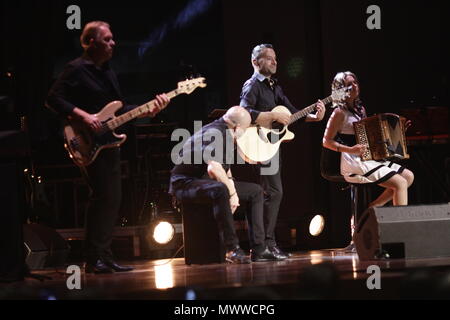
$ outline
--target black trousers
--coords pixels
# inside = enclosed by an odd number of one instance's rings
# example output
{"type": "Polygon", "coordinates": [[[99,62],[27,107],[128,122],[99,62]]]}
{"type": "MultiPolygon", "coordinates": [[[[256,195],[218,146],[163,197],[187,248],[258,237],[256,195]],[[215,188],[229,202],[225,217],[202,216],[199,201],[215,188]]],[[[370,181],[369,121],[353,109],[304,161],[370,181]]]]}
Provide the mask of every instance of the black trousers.
{"type": "Polygon", "coordinates": [[[257,172],[260,177],[260,182],[262,187],[264,191],[264,215],[265,237],[265,244],[269,247],[276,246],[275,231],[280,206],[283,195],[283,189],[281,175],[281,157],[280,152],[277,155],[279,163],[279,167],[276,173],[271,175],[261,175],[261,169],[264,168],[264,165],[255,165],[254,168],[257,172]]]}
{"type": "Polygon", "coordinates": [[[122,192],[121,185],[120,148],[102,150],[94,162],[82,170],[90,188],[90,198],[85,222],[86,234],[86,257],[88,262],[100,258],[112,258],[111,246],[113,230],[117,221],[118,215],[120,208],[122,192]]]}
{"type": "MultiPolygon", "coordinates": [[[[195,203],[204,203],[211,202],[213,205],[214,215],[218,223],[219,228],[223,233],[223,237],[226,248],[229,250],[237,246],[239,242],[235,229],[233,216],[230,205],[230,195],[228,189],[225,184],[211,179],[202,179],[187,177],[185,179],[179,180],[172,184],[172,193],[181,201],[191,201],[195,203]]],[[[247,216],[249,228],[250,245],[255,251],[264,248],[264,233],[263,210],[263,190],[259,185],[252,183],[234,181],[236,189],[241,204],[246,201],[251,209],[247,212],[247,216]]]]}

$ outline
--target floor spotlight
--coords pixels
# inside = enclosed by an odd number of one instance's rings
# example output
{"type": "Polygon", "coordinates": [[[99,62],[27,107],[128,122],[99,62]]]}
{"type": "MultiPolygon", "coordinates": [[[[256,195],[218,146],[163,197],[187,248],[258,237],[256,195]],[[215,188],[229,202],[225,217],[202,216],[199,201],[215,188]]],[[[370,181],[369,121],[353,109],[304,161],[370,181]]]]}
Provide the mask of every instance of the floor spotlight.
{"type": "Polygon", "coordinates": [[[296,233],[296,250],[314,250],[326,248],[331,248],[330,237],[330,232],[326,213],[319,212],[315,211],[317,212],[307,213],[299,218],[296,233]]]}
{"type": "Polygon", "coordinates": [[[323,216],[321,215],[315,215],[311,220],[309,224],[309,233],[313,236],[317,236],[321,234],[324,228],[325,224],[325,220],[323,216]]]}
{"type": "Polygon", "coordinates": [[[159,221],[159,222],[155,224],[152,235],[155,242],[159,244],[166,244],[170,242],[173,238],[175,233],[175,229],[173,225],[171,223],[164,221],[159,221]]]}

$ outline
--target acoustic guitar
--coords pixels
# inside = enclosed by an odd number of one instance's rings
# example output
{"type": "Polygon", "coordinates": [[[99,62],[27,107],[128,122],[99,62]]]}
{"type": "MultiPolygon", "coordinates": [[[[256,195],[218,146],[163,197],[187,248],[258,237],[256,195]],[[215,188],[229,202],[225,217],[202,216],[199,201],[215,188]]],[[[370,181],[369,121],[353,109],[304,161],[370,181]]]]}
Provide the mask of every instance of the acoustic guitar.
{"type": "MultiPolygon", "coordinates": [[[[291,117],[288,125],[283,125],[277,122],[273,122],[270,128],[263,127],[258,125],[253,125],[247,128],[245,131],[237,140],[238,151],[241,157],[248,163],[260,163],[268,161],[275,156],[282,142],[292,140],[296,136],[292,132],[288,130],[288,126],[312,112],[316,110],[316,104],[313,104],[293,114],[284,106],[277,106],[270,112],[279,112],[287,114],[291,117]]],[[[322,99],[323,103],[326,105],[334,101],[341,101],[346,98],[351,87],[346,87],[332,91],[331,95],[324,99],[322,99]]]]}

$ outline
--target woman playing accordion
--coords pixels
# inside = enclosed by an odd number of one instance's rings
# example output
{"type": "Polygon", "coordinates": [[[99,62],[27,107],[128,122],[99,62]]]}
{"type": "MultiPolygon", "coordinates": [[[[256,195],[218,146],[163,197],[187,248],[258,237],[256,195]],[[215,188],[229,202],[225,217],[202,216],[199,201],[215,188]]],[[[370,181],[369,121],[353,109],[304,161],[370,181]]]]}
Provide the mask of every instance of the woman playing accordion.
{"type": "Polygon", "coordinates": [[[335,77],[332,84],[332,91],[344,87],[351,87],[350,93],[344,101],[334,102],[337,106],[329,120],[323,138],[323,146],[334,151],[341,152],[341,164],[340,162],[341,173],[347,182],[360,184],[369,183],[376,184],[386,189],[379,197],[369,204],[369,207],[382,206],[392,200],[394,206],[408,204],[408,194],[407,189],[413,183],[414,177],[413,173],[409,170],[391,161],[378,161],[372,160],[364,161],[360,158],[366,151],[366,146],[361,144],[357,144],[355,136],[354,123],[358,122],[367,117],[366,112],[359,97],[360,91],[359,84],[356,75],[349,71],[338,73],[335,77]]]}

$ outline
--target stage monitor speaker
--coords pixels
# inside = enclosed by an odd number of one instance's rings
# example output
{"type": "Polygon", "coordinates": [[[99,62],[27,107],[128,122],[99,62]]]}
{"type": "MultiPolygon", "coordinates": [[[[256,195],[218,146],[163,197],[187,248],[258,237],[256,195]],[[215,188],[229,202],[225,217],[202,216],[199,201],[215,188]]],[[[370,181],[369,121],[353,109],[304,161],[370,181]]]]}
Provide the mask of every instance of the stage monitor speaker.
{"type": "Polygon", "coordinates": [[[16,163],[0,163],[0,222],[0,282],[9,282],[22,280],[26,270],[24,256],[23,247],[22,224],[24,220],[24,213],[23,186],[23,173],[16,163]]]}
{"type": "Polygon", "coordinates": [[[43,225],[37,224],[25,224],[23,227],[23,233],[25,249],[25,261],[30,270],[41,269],[48,267],[59,267],[64,265],[70,250],[70,248],[66,241],[53,229],[43,225]]]}
{"type": "Polygon", "coordinates": [[[450,256],[450,204],[437,204],[433,205],[403,206],[371,208],[364,213],[358,224],[353,238],[358,255],[360,260],[372,260],[382,258],[402,258],[409,259],[443,257],[450,256]]]}

